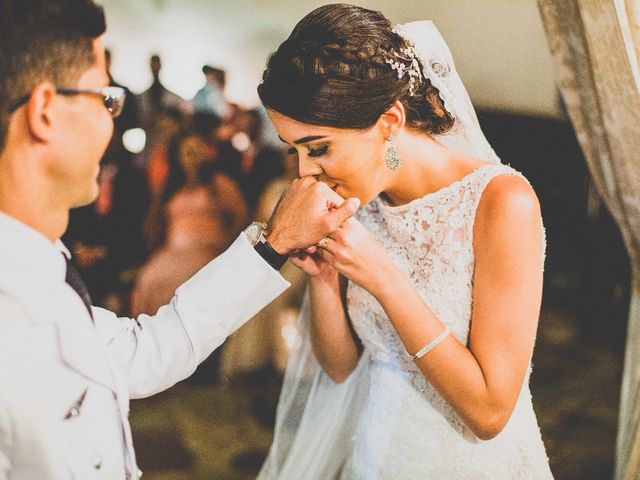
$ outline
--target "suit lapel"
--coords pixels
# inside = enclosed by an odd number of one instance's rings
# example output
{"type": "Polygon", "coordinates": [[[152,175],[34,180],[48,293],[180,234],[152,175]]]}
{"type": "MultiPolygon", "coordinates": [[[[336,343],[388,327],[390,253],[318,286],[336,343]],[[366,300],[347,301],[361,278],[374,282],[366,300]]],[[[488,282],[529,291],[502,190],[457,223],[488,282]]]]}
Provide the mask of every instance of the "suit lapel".
{"type": "Polygon", "coordinates": [[[63,322],[56,324],[61,357],[66,366],[88,379],[105,387],[111,389],[114,393],[118,393],[116,383],[108,359],[105,347],[92,324],[87,320],[87,325],[63,322]]]}
{"type": "Polygon", "coordinates": [[[84,377],[117,393],[116,384],[108,359],[108,353],[92,322],[85,306],[78,294],[65,282],[57,281],[44,277],[36,277],[17,271],[10,282],[8,275],[0,275],[0,290],[9,293],[30,312],[34,323],[44,326],[50,325],[56,329],[61,359],[64,364],[84,377]]]}

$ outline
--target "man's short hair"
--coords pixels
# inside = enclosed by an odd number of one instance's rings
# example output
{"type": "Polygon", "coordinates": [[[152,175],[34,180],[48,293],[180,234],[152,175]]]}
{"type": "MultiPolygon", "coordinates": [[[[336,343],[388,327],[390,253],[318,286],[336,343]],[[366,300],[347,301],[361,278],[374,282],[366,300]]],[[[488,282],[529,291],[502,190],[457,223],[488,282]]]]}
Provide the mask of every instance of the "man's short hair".
{"type": "Polygon", "coordinates": [[[0,152],[4,149],[11,112],[11,104],[21,97],[28,94],[42,81],[49,81],[59,87],[74,87],[83,72],[95,63],[92,41],[104,33],[106,26],[103,9],[91,0],[1,0],[0,5],[0,152]]]}

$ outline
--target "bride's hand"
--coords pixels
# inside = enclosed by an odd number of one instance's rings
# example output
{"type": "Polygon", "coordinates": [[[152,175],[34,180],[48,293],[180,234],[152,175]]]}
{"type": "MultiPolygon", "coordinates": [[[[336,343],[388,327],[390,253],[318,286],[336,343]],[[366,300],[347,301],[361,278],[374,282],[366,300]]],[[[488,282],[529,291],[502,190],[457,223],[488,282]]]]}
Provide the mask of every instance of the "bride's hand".
{"type": "Polygon", "coordinates": [[[334,233],[320,241],[318,251],[324,260],[340,273],[350,280],[376,296],[381,288],[385,286],[386,279],[390,278],[388,274],[395,270],[395,266],[384,248],[363,225],[354,218],[348,218],[334,233]]]}
{"type": "Polygon", "coordinates": [[[330,280],[337,276],[337,271],[325,260],[321,256],[315,248],[313,249],[309,249],[295,252],[289,255],[289,260],[309,276],[311,280],[330,280]]]}

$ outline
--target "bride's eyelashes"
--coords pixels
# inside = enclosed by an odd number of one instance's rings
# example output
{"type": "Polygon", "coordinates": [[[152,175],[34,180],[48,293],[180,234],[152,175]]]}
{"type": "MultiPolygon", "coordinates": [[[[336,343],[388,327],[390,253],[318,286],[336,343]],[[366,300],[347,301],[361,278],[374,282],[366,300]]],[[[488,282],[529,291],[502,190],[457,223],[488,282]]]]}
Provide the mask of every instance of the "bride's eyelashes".
{"type": "Polygon", "coordinates": [[[309,149],[309,156],[312,157],[318,157],[322,156],[326,154],[328,150],[328,146],[324,146],[317,149],[309,149]]]}
{"type": "MultiPolygon", "coordinates": [[[[318,157],[322,156],[326,154],[328,150],[328,146],[324,146],[316,149],[310,148],[309,149],[309,154],[307,154],[311,157],[318,157]]],[[[290,148],[287,152],[288,154],[293,155],[297,153],[297,150],[294,148],[290,148]]]]}

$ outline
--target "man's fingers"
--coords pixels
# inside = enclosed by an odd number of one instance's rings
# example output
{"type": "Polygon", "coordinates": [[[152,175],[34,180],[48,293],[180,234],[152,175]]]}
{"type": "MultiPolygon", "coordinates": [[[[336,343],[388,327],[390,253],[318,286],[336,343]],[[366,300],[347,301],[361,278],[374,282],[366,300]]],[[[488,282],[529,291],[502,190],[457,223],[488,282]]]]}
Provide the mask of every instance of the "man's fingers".
{"type": "Polygon", "coordinates": [[[360,199],[353,197],[345,201],[337,208],[333,210],[328,214],[329,224],[334,226],[334,229],[340,226],[344,221],[353,216],[356,212],[360,205],[360,199]]]}
{"type": "Polygon", "coordinates": [[[319,250],[329,250],[329,243],[331,240],[331,238],[327,237],[323,237],[318,244],[319,250]]]}

